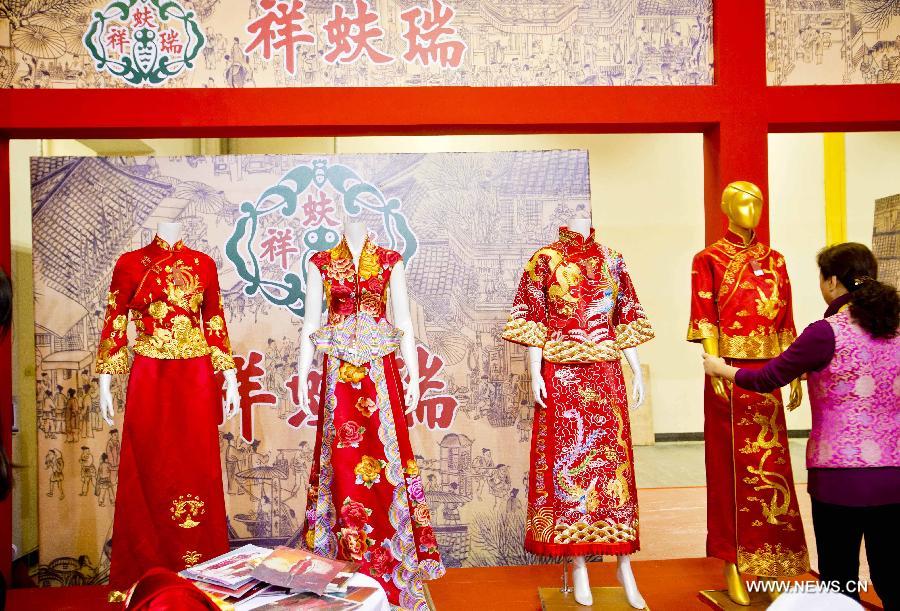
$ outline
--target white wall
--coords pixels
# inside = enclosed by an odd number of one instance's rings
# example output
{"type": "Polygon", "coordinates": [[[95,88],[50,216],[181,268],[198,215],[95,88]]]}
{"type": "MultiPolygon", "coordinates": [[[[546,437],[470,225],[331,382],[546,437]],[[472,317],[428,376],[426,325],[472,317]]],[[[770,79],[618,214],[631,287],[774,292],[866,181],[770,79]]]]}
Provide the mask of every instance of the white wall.
{"type": "Polygon", "coordinates": [[[851,133],[846,135],[847,191],[847,240],[861,242],[871,247],[872,239],[874,204],[875,200],[883,197],[900,193],[900,132],[874,132],[870,133],[851,133]]]}

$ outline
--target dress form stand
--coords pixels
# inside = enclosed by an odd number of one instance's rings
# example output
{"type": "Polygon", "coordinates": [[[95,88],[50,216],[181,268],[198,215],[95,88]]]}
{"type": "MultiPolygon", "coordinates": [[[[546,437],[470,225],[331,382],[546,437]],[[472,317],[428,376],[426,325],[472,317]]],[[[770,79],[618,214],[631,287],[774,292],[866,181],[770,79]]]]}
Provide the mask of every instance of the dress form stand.
{"type": "MultiPolygon", "coordinates": [[[[543,587],[538,589],[543,611],[558,611],[590,608],[617,611],[648,608],[638,589],[630,564],[630,556],[618,556],[616,576],[622,587],[590,587],[587,564],[584,555],[575,557],[563,557],[563,584],[561,589],[543,587]],[[569,585],[568,572],[570,561],[572,565],[572,577],[573,587],[569,585]]],[[[546,396],[546,391],[541,373],[541,361],[544,353],[541,348],[529,347],[528,349],[532,388],[536,402],[545,408],[543,401],[546,396]]],[[[644,397],[643,381],[636,348],[629,348],[622,351],[635,375],[634,381],[635,409],[643,403],[644,397]]],[[[567,226],[570,230],[577,232],[587,238],[590,234],[592,223],[591,217],[578,217],[569,219],[567,226]]]]}

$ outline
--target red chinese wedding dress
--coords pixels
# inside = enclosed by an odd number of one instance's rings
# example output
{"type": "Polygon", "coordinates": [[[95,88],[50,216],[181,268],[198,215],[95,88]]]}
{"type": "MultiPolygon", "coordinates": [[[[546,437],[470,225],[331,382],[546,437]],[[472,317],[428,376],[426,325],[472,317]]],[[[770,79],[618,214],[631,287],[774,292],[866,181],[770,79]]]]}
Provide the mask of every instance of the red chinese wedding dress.
{"type": "Polygon", "coordinates": [[[128,384],[114,519],[110,583],[119,588],[128,588],[148,569],[159,566],[177,571],[229,551],[217,432],[223,409],[221,386],[213,372],[234,368],[225,322],[215,263],[207,255],[186,247],[180,240],[173,247],[157,236],[150,245],[124,254],[115,262],[96,363],[97,374],[128,373],[127,323],[129,314],[138,331],[128,384]]]}
{"type": "Polygon", "coordinates": [[[502,337],[508,341],[544,349],[542,371],[547,390],[546,409],[536,404],[532,435],[525,549],[536,554],[554,556],[627,555],[639,550],[638,508],[626,389],[621,366],[621,351],[649,340],[654,337],[621,255],[595,241],[593,228],[587,238],[562,226],[558,241],[535,252],[526,266],[502,337]]]}
{"type": "MultiPolygon", "coordinates": [[[[794,486],[781,393],[755,393],[725,382],[729,399],[723,399],[714,392],[710,378],[706,376],[704,394],[704,432],[706,455],[708,532],[706,554],[736,564],[741,573],[770,577],[793,577],[809,571],[809,559],[794,486]]],[[[693,257],[691,315],[687,339],[692,342],[717,339],[720,356],[735,367],[759,368],[786,349],[796,337],[792,313],[791,288],[784,257],[754,237],[747,243],[732,231],[693,257]]]]}
{"type": "Polygon", "coordinates": [[[402,258],[399,253],[376,246],[366,238],[357,269],[345,239],[331,250],[318,252],[310,259],[322,276],[329,322],[311,336],[315,346],[324,352],[323,377],[313,464],[310,474],[304,540],[307,548],[315,553],[359,563],[361,571],[376,578],[384,588],[391,603],[405,609],[428,611],[422,579],[436,579],[444,574],[421,477],[411,449],[405,415],[402,383],[395,356],[401,333],[385,319],[387,296],[392,268],[402,258]]]}

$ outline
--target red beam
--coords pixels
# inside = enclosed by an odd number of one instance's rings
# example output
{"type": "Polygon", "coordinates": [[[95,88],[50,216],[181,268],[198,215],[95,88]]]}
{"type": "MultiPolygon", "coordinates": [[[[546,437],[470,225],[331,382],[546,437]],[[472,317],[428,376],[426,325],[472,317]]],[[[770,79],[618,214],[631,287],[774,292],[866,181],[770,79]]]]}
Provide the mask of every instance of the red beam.
{"type": "Polygon", "coordinates": [[[879,85],[813,86],[771,87],[765,91],[766,105],[765,109],[770,131],[775,132],[881,131],[891,131],[900,130],[900,84],[879,85]]]}
{"type": "Polygon", "coordinates": [[[128,138],[167,137],[253,137],[319,135],[337,136],[381,134],[612,132],[698,132],[717,122],[723,105],[718,87],[532,87],[508,88],[426,87],[412,88],[155,89],[0,90],[0,133],[16,138],[103,137],[128,138]]]}

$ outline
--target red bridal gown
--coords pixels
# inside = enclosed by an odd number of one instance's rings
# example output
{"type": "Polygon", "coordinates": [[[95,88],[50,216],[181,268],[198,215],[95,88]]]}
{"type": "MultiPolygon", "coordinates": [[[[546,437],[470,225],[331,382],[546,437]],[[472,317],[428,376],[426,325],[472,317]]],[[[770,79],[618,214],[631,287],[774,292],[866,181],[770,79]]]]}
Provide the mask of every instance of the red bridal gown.
{"type": "Polygon", "coordinates": [[[394,354],[402,334],[385,319],[387,293],[392,269],[402,256],[365,240],[357,269],[345,239],[333,249],[316,253],[311,260],[322,276],[329,322],[311,337],[318,348],[325,352],[314,460],[310,474],[304,540],[308,549],[318,554],[359,563],[361,571],[378,579],[392,604],[407,610],[428,611],[422,580],[440,578],[446,571],[440,558],[422,482],[408,437],[401,379],[394,354]]]}
{"type": "MultiPolygon", "coordinates": [[[[742,573],[771,577],[793,577],[809,570],[808,554],[794,486],[781,393],[757,393],[726,384],[728,399],[723,399],[714,393],[709,376],[705,380],[704,399],[708,529],[706,554],[736,564],[742,573]]],[[[693,261],[691,315],[687,339],[694,342],[716,338],[720,355],[732,366],[758,368],[785,350],[795,339],[790,283],[783,256],[754,238],[746,245],[740,236],[731,232],[695,256],[693,261]]]]}
{"type": "Polygon", "coordinates": [[[562,226],[557,241],[535,252],[526,266],[503,336],[506,340],[543,349],[542,371],[547,390],[546,409],[536,404],[532,435],[525,549],[533,553],[552,556],[579,556],[589,554],[627,555],[639,550],[638,509],[626,389],[621,368],[621,352],[654,337],[621,255],[595,241],[593,229],[587,238],[562,226]]]}
{"type": "MultiPolygon", "coordinates": [[[[98,374],[128,373],[127,323],[129,314],[138,331],[129,378],[120,455],[113,532],[110,584],[118,588],[130,587],[149,568],[160,566],[177,571],[229,551],[217,432],[222,410],[222,393],[213,371],[234,369],[215,264],[209,256],[184,246],[181,240],[172,247],[158,236],[146,247],[122,255],[114,267],[95,369],[98,374]]],[[[103,454],[101,463],[110,460],[103,454]]]]}

